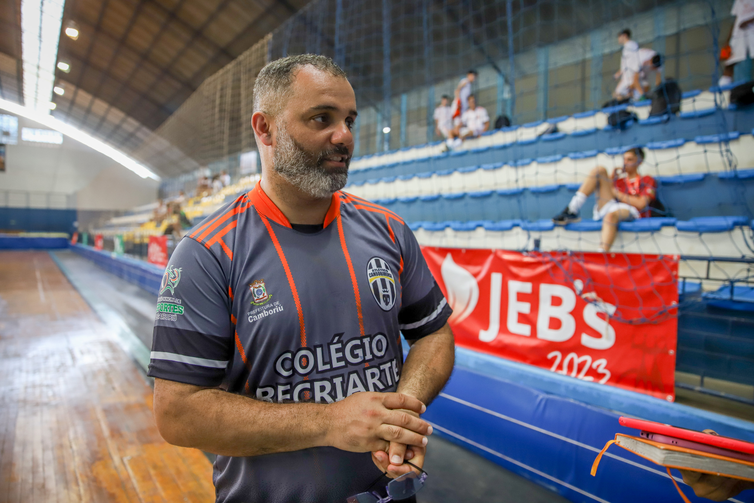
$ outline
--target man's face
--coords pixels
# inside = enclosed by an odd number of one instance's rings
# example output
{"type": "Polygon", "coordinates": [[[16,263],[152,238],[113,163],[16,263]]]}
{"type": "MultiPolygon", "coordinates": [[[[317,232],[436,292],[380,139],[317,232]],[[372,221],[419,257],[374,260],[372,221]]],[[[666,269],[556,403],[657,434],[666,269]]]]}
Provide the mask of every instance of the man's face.
{"type": "Polygon", "coordinates": [[[467,76],[468,81],[471,83],[475,82],[476,74],[472,73],[468,73],[467,76]]]}
{"type": "Polygon", "coordinates": [[[620,45],[625,45],[625,43],[630,39],[624,34],[620,34],[618,37],[618,41],[620,45]]]}
{"type": "Polygon", "coordinates": [[[476,107],[475,97],[473,96],[469,96],[468,101],[468,105],[471,110],[474,110],[476,107]]]}
{"type": "Polygon", "coordinates": [[[347,181],[348,169],[354,146],[353,136],[351,132],[357,114],[354,92],[348,81],[306,66],[298,70],[291,88],[291,94],[286,106],[275,119],[276,127],[274,139],[273,169],[292,185],[314,198],[326,198],[344,187],[347,181]]]}
{"type": "Polygon", "coordinates": [[[629,174],[632,174],[636,172],[640,163],[637,155],[630,151],[626,151],[623,156],[624,160],[624,171],[629,174]]]}
{"type": "Polygon", "coordinates": [[[441,105],[442,107],[446,107],[448,106],[448,102],[447,98],[444,98],[444,96],[441,100],[441,105]]]}

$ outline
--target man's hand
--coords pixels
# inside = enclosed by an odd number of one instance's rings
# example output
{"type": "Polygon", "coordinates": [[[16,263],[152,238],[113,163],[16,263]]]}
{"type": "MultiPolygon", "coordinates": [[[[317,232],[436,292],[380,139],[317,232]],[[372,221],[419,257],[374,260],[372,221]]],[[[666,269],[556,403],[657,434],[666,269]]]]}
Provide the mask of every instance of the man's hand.
{"type": "Polygon", "coordinates": [[[361,392],[352,395],[345,399],[327,406],[327,422],[329,426],[327,434],[327,444],[342,450],[353,452],[375,452],[388,450],[391,442],[397,442],[404,445],[423,447],[427,442],[426,435],[431,433],[431,425],[417,416],[427,409],[420,400],[402,393],[389,393],[361,392]]]}
{"type": "Polygon", "coordinates": [[[724,501],[737,495],[744,490],[749,489],[754,489],[754,483],[732,478],[685,470],[679,470],[683,476],[683,481],[691,487],[696,495],[714,501],[724,501]]]}
{"type": "MultiPolygon", "coordinates": [[[[374,463],[381,471],[386,472],[388,477],[392,478],[396,478],[413,470],[410,465],[404,464],[404,460],[408,460],[420,468],[423,464],[426,447],[410,446],[397,442],[390,442],[388,450],[373,452],[372,457],[374,463]]],[[[403,412],[414,416],[418,418],[420,416],[413,411],[405,410],[403,412]]],[[[427,435],[431,435],[432,431],[432,426],[430,425],[427,435]]]]}

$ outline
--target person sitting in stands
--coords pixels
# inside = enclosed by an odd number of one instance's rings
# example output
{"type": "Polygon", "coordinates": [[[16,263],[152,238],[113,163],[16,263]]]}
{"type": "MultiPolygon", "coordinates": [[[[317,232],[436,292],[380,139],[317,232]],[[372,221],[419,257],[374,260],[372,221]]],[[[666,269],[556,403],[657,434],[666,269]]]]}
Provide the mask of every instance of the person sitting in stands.
{"type": "Polygon", "coordinates": [[[455,148],[461,145],[463,139],[478,137],[489,129],[490,118],[485,108],[476,105],[475,95],[471,94],[468,98],[469,109],[465,111],[461,117],[461,121],[454,129],[451,133],[447,141],[449,147],[455,148]]]}
{"type": "Polygon", "coordinates": [[[434,111],[433,117],[435,124],[435,134],[447,139],[449,136],[453,128],[453,119],[452,117],[453,113],[450,104],[450,97],[447,95],[443,95],[439,106],[434,111]]]}
{"type": "Polygon", "coordinates": [[[158,225],[162,223],[163,219],[168,215],[168,208],[165,203],[163,199],[158,199],[158,203],[153,212],[153,218],[154,222],[158,225]]]}
{"type": "Polygon", "coordinates": [[[650,176],[639,174],[638,170],[645,157],[643,149],[636,147],[628,150],[623,154],[624,166],[613,170],[612,177],[608,177],[607,170],[601,166],[595,167],[576,193],[567,207],[552,220],[555,225],[563,225],[580,221],[579,211],[590,194],[596,193],[597,200],[593,212],[593,220],[603,220],[600,249],[608,253],[615,239],[619,222],[651,216],[649,204],[656,196],[656,180],[650,176]]]}

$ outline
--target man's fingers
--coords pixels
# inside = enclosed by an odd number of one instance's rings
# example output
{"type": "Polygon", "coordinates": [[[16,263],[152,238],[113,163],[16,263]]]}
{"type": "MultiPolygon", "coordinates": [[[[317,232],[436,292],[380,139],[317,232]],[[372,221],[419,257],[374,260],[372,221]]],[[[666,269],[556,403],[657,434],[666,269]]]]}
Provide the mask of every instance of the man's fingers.
{"type": "Polygon", "coordinates": [[[425,436],[404,428],[395,425],[383,424],[380,428],[379,437],[390,442],[396,442],[408,445],[412,445],[422,447],[427,445],[428,440],[425,436]]]}
{"type": "Polygon", "coordinates": [[[420,414],[426,411],[426,406],[418,399],[409,395],[398,393],[383,393],[383,405],[389,409],[406,409],[420,414]]]}
{"type": "Polygon", "coordinates": [[[407,446],[396,442],[391,442],[389,450],[389,456],[390,464],[395,465],[399,465],[403,464],[407,446]]]}
{"type": "Polygon", "coordinates": [[[682,475],[684,483],[690,486],[698,482],[703,474],[702,472],[691,471],[687,470],[679,470],[682,475]]]}
{"type": "Polygon", "coordinates": [[[403,411],[391,411],[384,421],[387,424],[398,426],[424,435],[431,435],[433,430],[432,426],[427,421],[423,420],[418,417],[403,411]]]}

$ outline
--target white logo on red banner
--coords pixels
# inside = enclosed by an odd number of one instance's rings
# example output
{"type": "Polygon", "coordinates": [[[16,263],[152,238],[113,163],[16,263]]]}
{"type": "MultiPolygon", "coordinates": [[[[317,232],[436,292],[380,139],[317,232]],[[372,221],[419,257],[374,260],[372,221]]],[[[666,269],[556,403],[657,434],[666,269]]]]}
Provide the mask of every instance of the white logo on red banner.
{"type": "Polygon", "coordinates": [[[513,360],[545,368],[564,375],[637,391],[668,400],[674,400],[674,378],[677,323],[677,258],[668,256],[547,253],[526,254],[499,250],[468,250],[422,247],[426,260],[454,312],[449,320],[458,345],[513,360]]]}

